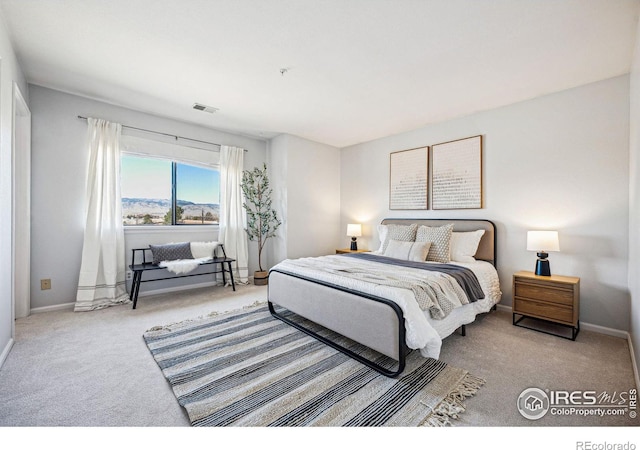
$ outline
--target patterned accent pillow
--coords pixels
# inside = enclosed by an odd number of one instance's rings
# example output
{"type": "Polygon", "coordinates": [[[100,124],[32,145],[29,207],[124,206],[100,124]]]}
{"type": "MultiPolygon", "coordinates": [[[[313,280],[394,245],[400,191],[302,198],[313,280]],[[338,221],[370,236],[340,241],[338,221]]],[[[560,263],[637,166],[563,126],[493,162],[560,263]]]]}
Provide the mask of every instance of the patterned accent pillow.
{"type": "Polygon", "coordinates": [[[429,242],[408,242],[404,241],[390,240],[385,251],[384,256],[410,261],[425,262],[431,243],[429,242]]]}
{"type": "Polygon", "coordinates": [[[185,242],[183,243],[179,243],[159,245],[151,245],[149,246],[152,252],[154,264],[158,264],[162,261],[168,261],[184,259],[194,259],[191,251],[190,242],[185,242]]]}
{"type": "Polygon", "coordinates": [[[431,242],[431,246],[426,260],[443,263],[450,263],[450,243],[453,230],[453,224],[448,224],[440,227],[436,227],[420,226],[417,231],[416,242],[431,242]]]}
{"type": "Polygon", "coordinates": [[[382,248],[383,255],[388,245],[389,241],[393,240],[402,241],[414,242],[416,239],[417,224],[406,225],[390,224],[387,227],[387,233],[382,248]]]}

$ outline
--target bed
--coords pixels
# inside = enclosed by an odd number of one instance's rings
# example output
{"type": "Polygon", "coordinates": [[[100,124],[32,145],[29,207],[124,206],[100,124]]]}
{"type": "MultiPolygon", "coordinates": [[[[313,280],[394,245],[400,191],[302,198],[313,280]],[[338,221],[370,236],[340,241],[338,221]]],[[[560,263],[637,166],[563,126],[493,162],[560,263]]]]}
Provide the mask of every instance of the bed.
{"type": "MultiPolygon", "coordinates": [[[[283,261],[272,268],[269,273],[268,306],[273,316],[307,333],[385,375],[391,377],[398,376],[404,369],[407,353],[416,349],[425,357],[438,358],[443,339],[459,329],[464,335],[464,326],[474,321],[477,315],[490,311],[502,299],[496,268],[496,230],[492,221],[457,219],[384,219],[378,229],[382,232],[393,230],[394,236],[381,236],[381,247],[369,253],[324,256],[283,261]],[[395,362],[394,366],[384,365],[331,339],[291,318],[290,313],[324,327],[389,358],[395,362]],[[458,244],[471,235],[479,236],[474,246],[475,254],[460,256],[444,265],[443,255],[431,259],[433,248],[442,249],[443,242],[453,243],[454,238],[458,244]],[[426,241],[431,238],[428,263],[405,263],[404,259],[391,258],[396,247],[409,248],[404,242],[426,241]],[[409,237],[401,234],[411,230],[435,234],[409,237]],[[460,281],[461,277],[473,281],[468,287],[460,281]],[[441,273],[445,268],[453,272],[441,273]],[[467,294],[465,300],[460,292],[467,294]],[[407,283],[415,283],[419,288],[407,283]]],[[[417,250],[424,250],[425,245],[416,245],[417,250]]]]}

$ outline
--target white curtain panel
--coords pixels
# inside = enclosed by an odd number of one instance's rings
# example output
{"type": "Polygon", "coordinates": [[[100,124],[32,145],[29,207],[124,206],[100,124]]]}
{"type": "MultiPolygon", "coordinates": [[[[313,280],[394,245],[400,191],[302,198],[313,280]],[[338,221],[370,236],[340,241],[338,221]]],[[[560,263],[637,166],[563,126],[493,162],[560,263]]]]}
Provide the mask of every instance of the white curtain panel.
{"type": "Polygon", "coordinates": [[[125,256],[124,233],[121,209],[120,180],[120,155],[119,142],[122,125],[99,119],[88,118],[88,148],[90,155],[87,179],[86,207],[86,220],[81,267],[74,311],[89,311],[129,302],[125,281],[125,256]]]}
{"type": "Polygon", "coordinates": [[[235,281],[242,284],[248,284],[248,238],[245,230],[246,224],[246,213],[243,207],[243,198],[241,186],[243,167],[244,149],[236,147],[221,145],[220,162],[221,169],[220,178],[220,234],[219,239],[223,244],[228,257],[236,259],[236,266],[234,272],[235,281]]]}

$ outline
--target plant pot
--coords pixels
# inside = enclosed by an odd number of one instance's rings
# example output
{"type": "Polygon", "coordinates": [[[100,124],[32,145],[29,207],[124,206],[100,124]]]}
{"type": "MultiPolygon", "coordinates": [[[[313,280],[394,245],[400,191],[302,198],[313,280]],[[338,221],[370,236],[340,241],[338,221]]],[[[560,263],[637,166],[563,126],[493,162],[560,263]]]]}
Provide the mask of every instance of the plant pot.
{"type": "Polygon", "coordinates": [[[255,271],[254,274],[254,284],[257,285],[267,285],[268,283],[268,272],[266,271],[255,271]]]}

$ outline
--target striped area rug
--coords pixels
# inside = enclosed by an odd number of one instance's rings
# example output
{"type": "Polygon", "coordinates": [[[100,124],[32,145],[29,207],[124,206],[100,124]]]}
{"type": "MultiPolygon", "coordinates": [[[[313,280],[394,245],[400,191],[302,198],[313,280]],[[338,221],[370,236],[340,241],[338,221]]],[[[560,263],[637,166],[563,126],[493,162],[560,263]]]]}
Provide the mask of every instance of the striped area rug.
{"type": "MultiPolygon", "coordinates": [[[[155,327],[144,334],[145,342],[172,388],[180,405],[185,408],[193,426],[446,426],[464,410],[463,400],[475,394],[483,381],[460,369],[454,368],[441,361],[421,357],[417,351],[408,356],[406,370],[397,378],[385,377],[313,338],[272,317],[265,304],[257,307],[161,327],[155,327]]],[[[388,359],[347,340],[341,340],[353,350],[366,353],[382,364],[388,359]]],[[[333,333],[291,314],[307,326],[338,339],[333,333]]]]}

